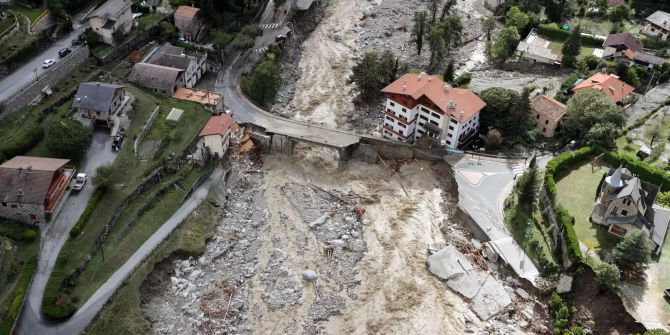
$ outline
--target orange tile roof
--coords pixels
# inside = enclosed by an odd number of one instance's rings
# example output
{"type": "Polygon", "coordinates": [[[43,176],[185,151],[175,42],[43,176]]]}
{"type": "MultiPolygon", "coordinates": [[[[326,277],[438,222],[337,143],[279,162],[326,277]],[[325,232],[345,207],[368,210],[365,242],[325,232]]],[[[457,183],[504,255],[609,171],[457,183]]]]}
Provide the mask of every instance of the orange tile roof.
{"type": "Polygon", "coordinates": [[[198,8],[193,7],[189,6],[179,6],[173,15],[177,16],[192,19],[197,14],[200,9],[198,8]]]}
{"type": "Polygon", "coordinates": [[[590,77],[577,85],[572,89],[573,93],[583,89],[596,89],[601,91],[617,102],[621,101],[627,96],[634,91],[634,87],[618,79],[619,77],[613,74],[607,74],[599,72],[590,77]]]}
{"type": "Polygon", "coordinates": [[[56,171],[69,162],[69,159],[60,159],[39,157],[23,156],[16,156],[11,159],[0,165],[0,168],[13,169],[26,169],[29,167],[35,171],[56,171]]]}
{"type": "Polygon", "coordinates": [[[190,101],[205,105],[211,105],[215,106],[218,105],[221,99],[221,94],[201,90],[197,90],[191,89],[184,87],[179,87],[175,92],[172,97],[176,99],[181,100],[190,101]]]}
{"type": "Polygon", "coordinates": [[[548,96],[543,95],[538,97],[533,101],[531,105],[533,110],[547,118],[553,121],[557,121],[562,118],[566,111],[566,106],[562,103],[548,96]]]}
{"type": "Polygon", "coordinates": [[[212,116],[206,124],[199,135],[200,136],[205,136],[214,135],[218,134],[223,136],[230,128],[237,129],[238,127],[232,118],[232,113],[225,114],[216,116],[212,116]]]}
{"type": "Polygon", "coordinates": [[[630,59],[631,60],[633,60],[634,59],[635,53],[633,50],[629,49],[627,49],[625,53],[626,57],[630,59]]]}
{"type": "Polygon", "coordinates": [[[467,120],[486,106],[485,102],[470,90],[458,88],[453,88],[440,79],[426,74],[405,74],[382,90],[384,93],[399,94],[410,96],[412,99],[417,100],[424,96],[437,106],[444,113],[452,116],[462,121],[467,120]],[[451,109],[448,105],[451,100],[455,103],[455,108],[451,109]]]}

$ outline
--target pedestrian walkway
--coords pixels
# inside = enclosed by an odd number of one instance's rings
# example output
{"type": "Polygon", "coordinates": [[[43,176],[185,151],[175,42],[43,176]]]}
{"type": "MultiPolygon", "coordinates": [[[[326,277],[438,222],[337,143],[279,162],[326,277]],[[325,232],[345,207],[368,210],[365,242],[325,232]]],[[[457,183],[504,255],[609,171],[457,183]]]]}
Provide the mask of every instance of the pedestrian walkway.
{"type": "Polygon", "coordinates": [[[521,176],[526,170],[526,166],[523,164],[516,164],[512,167],[512,171],[515,176],[515,178],[521,176]]]}
{"type": "Polygon", "coordinates": [[[261,47],[263,48],[260,48],[253,50],[253,52],[258,54],[262,54],[268,50],[270,48],[266,47],[261,47]]]}
{"type": "Polygon", "coordinates": [[[280,23],[273,23],[271,24],[265,24],[261,25],[261,28],[265,30],[276,29],[280,28],[283,25],[280,23]]]}

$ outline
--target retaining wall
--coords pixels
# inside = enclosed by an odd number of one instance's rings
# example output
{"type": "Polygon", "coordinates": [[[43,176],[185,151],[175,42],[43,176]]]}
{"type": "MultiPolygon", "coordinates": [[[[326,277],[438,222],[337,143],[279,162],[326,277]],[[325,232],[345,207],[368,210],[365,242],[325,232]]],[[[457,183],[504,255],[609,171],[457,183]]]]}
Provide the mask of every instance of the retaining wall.
{"type": "Polygon", "coordinates": [[[18,32],[20,28],[17,15],[13,12],[9,11],[10,15],[14,16],[15,21],[13,25],[2,32],[0,32],[0,44],[12,36],[17,32],[18,32]]]}
{"type": "Polygon", "coordinates": [[[90,54],[88,46],[84,46],[71,54],[67,57],[60,60],[48,71],[39,78],[39,80],[31,84],[17,93],[9,100],[5,102],[6,107],[4,113],[0,114],[0,120],[4,118],[7,114],[15,112],[28,105],[42,94],[42,90],[47,86],[52,88],[60,81],[71,73],[75,68],[88,59],[90,54]]]}
{"type": "Polygon", "coordinates": [[[134,151],[136,158],[138,155],[138,150],[139,144],[143,141],[145,136],[148,131],[152,126],[156,119],[159,113],[160,109],[160,105],[156,107],[143,127],[141,132],[137,137],[134,143],[134,151]]]}

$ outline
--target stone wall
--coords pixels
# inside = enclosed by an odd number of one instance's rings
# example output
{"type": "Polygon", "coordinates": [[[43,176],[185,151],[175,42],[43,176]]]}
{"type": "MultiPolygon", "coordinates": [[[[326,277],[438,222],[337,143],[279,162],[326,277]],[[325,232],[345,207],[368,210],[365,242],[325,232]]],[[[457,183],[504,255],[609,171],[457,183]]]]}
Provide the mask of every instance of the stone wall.
{"type": "Polygon", "coordinates": [[[4,203],[7,205],[5,206],[0,205],[0,217],[2,217],[31,224],[38,222],[47,222],[44,211],[44,206],[36,204],[24,203],[19,204],[15,203],[4,203]],[[36,214],[36,220],[30,220],[28,214],[36,214]],[[16,206],[16,208],[12,208],[12,206],[16,206]]]}
{"type": "Polygon", "coordinates": [[[23,89],[15,95],[9,100],[5,102],[6,106],[4,114],[0,114],[0,119],[4,118],[7,114],[15,112],[28,105],[34,100],[42,94],[42,90],[47,86],[52,88],[61,80],[66,77],[79,65],[89,58],[90,53],[88,46],[84,46],[58,62],[36,82],[23,89]]]}
{"type": "Polygon", "coordinates": [[[13,12],[9,13],[14,16],[15,20],[14,24],[13,25],[2,32],[0,32],[0,43],[1,43],[12,36],[17,32],[18,32],[20,28],[17,15],[13,12]]]}
{"type": "Polygon", "coordinates": [[[136,158],[138,155],[138,150],[139,144],[143,141],[145,136],[148,131],[152,126],[156,119],[159,113],[160,107],[160,105],[155,108],[155,109],[152,113],[147,121],[143,127],[141,132],[137,137],[134,143],[134,151],[136,158]]]}
{"type": "Polygon", "coordinates": [[[48,29],[56,25],[56,21],[51,11],[47,10],[45,14],[38,18],[37,21],[32,23],[30,27],[29,33],[32,35],[38,34],[40,32],[48,29]]]}

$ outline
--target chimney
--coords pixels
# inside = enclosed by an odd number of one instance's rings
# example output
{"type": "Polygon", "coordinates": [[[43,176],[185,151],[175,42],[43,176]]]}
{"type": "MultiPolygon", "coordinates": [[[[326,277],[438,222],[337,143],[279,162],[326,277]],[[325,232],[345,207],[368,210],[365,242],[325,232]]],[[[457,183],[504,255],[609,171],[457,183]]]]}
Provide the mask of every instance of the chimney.
{"type": "Polygon", "coordinates": [[[21,189],[20,187],[17,191],[17,196],[20,197],[24,194],[23,191],[22,187],[21,189]]]}
{"type": "Polygon", "coordinates": [[[26,169],[26,174],[30,174],[32,169],[31,165],[28,165],[26,169]]]}
{"type": "Polygon", "coordinates": [[[451,109],[455,109],[456,105],[456,104],[453,100],[449,100],[448,103],[448,108],[451,109]]]}
{"type": "Polygon", "coordinates": [[[95,83],[98,85],[96,86],[100,86],[100,82],[95,83]]]}
{"type": "Polygon", "coordinates": [[[420,74],[417,76],[417,80],[420,81],[422,77],[422,74],[420,74]]]}
{"type": "Polygon", "coordinates": [[[444,91],[447,92],[449,91],[449,85],[445,83],[443,86],[444,91]]]}
{"type": "Polygon", "coordinates": [[[427,78],[430,83],[432,81],[432,77],[431,76],[427,76],[429,77],[427,78]]]}
{"type": "Polygon", "coordinates": [[[18,168],[18,173],[20,174],[22,172],[23,168],[21,167],[18,168]]]}
{"type": "Polygon", "coordinates": [[[403,91],[405,91],[407,87],[406,85],[403,85],[403,91]]]}

